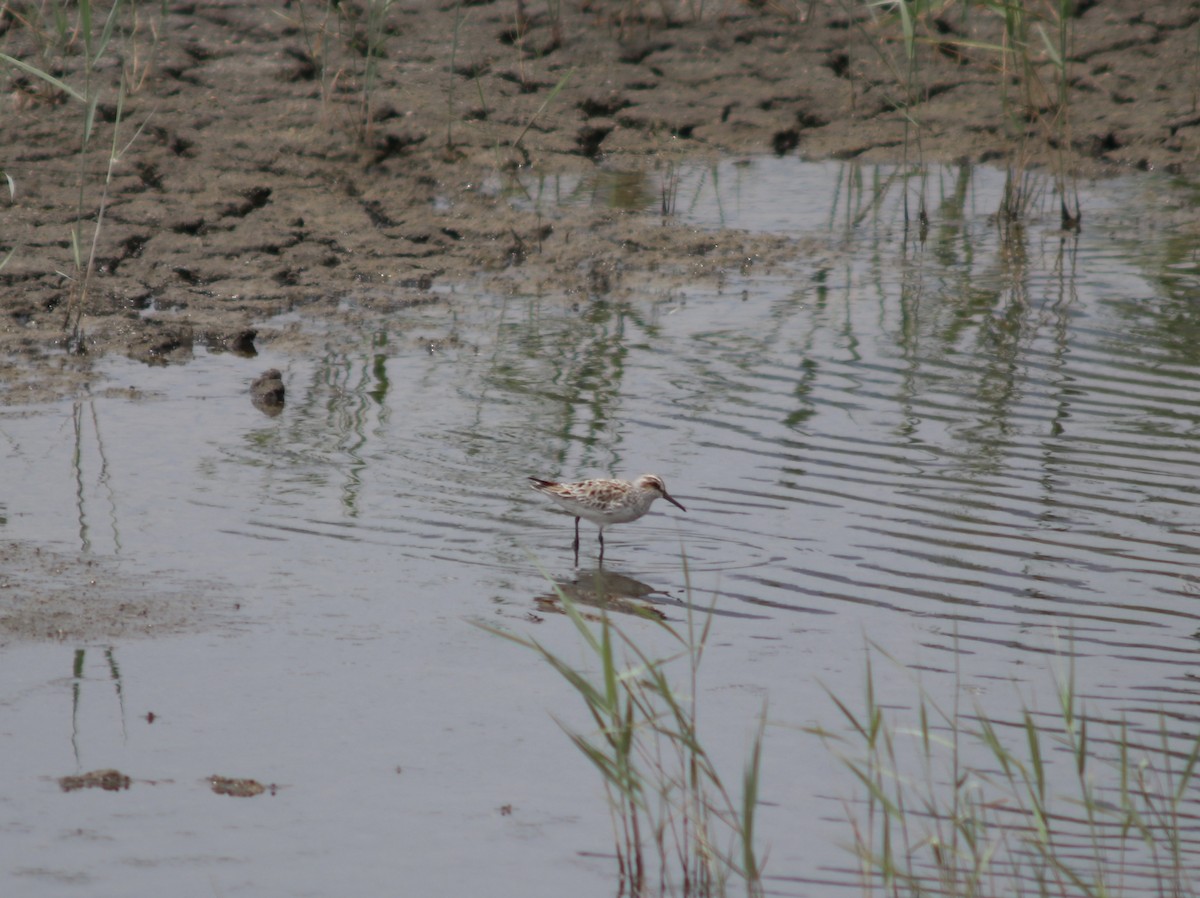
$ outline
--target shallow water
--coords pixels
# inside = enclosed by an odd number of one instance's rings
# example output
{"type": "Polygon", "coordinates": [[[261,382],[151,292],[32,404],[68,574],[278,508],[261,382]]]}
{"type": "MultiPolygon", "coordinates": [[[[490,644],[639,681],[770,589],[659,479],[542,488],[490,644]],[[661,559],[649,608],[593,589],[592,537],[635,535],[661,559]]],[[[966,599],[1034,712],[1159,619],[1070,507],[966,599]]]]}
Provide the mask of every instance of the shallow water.
{"type": "MultiPolygon", "coordinates": [[[[913,679],[877,659],[880,701],[902,710],[916,703],[915,677],[941,701],[961,687],[989,716],[1012,723],[1023,706],[1054,710],[1053,674],[1072,668],[1090,712],[1155,739],[1163,712],[1180,751],[1197,734],[1195,645],[1200,619],[1196,486],[1200,446],[1200,344],[1194,307],[1200,260],[1148,211],[1179,185],[1133,180],[1087,186],[1081,234],[1060,232],[1052,198],[1039,193],[1027,226],[998,226],[1001,173],[940,168],[921,182],[886,169],[756,158],[673,172],[527,185],[526,203],[591,202],[657,215],[662,177],[674,186],[675,217],[705,235],[732,227],[796,235],[795,257],[761,260],[645,298],[484,295],[466,284],[386,321],[360,312],[352,295],[316,357],[201,355],[185,367],[149,368],[115,358],[104,363],[114,390],[77,403],[0,411],[7,488],[0,511],[6,540],[97,558],[97,578],[153,587],[187,607],[194,620],[160,637],[2,644],[0,674],[6,785],[0,792],[0,858],[6,893],[152,895],[193,881],[199,894],[293,895],[496,892],[530,895],[615,894],[608,819],[600,784],[551,719],[587,726],[574,698],[537,659],[468,624],[481,621],[536,636],[570,657],[582,657],[567,620],[536,605],[550,578],[572,581],[571,521],[526,487],[524,477],[661,474],[688,514],[661,502],[647,519],[608,531],[605,568],[678,621],[690,595],[717,613],[699,696],[713,751],[736,781],[762,700],[770,699],[761,829],[776,892],[814,896],[855,880],[843,805],[856,786],[804,726],[843,727],[823,686],[854,704],[863,691],[865,641],[891,652],[913,679]],[[247,400],[249,379],[271,365],[283,369],[289,404],[278,418],[263,417],[247,400]],[[57,777],[110,766],[134,778],[129,792],[60,792],[57,777]],[[213,795],[204,780],[210,774],[253,777],[280,789],[252,800],[213,795]],[[930,226],[924,241],[903,219],[924,194],[930,226]]],[[[595,570],[595,528],[583,525],[582,572],[595,570]]],[[[667,651],[651,623],[622,624],[667,651]]]]}

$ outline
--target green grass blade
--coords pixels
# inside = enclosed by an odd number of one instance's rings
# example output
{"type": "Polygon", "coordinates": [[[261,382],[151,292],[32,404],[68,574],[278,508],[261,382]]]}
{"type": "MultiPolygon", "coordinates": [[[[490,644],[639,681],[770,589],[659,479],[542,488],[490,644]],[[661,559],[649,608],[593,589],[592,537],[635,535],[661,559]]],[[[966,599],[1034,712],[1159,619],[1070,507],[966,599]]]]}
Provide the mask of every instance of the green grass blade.
{"type": "Polygon", "coordinates": [[[85,43],[86,53],[89,63],[94,57],[92,50],[92,5],[91,0],[79,0],[78,4],[80,16],[80,29],[83,34],[85,43]]]}
{"type": "Polygon", "coordinates": [[[904,41],[905,51],[907,58],[911,61],[915,56],[915,27],[907,2],[900,2],[896,4],[899,10],[904,41]]]}
{"type": "Polygon", "coordinates": [[[122,4],[120,0],[115,0],[106,19],[104,28],[101,35],[100,40],[95,49],[93,56],[93,60],[98,59],[105,51],[110,41],[117,21],[118,13],[122,4]]]}
{"type": "Polygon", "coordinates": [[[521,144],[525,135],[548,105],[565,87],[567,83],[574,73],[577,67],[573,67],[566,72],[550,92],[519,134],[513,145],[518,148],[521,144]]]}
{"type": "Polygon", "coordinates": [[[1061,69],[1063,66],[1063,61],[1058,48],[1049,36],[1041,24],[1035,26],[1037,32],[1041,38],[1044,46],[1051,61],[1055,68],[1061,69]]]}
{"type": "Polygon", "coordinates": [[[1030,765],[1034,773],[1036,784],[1036,796],[1039,806],[1044,805],[1046,791],[1045,768],[1042,760],[1039,735],[1031,715],[1027,710],[1024,715],[1024,724],[1030,756],[1030,765]]]}
{"type": "Polygon", "coordinates": [[[753,741],[750,755],[743,776],[743,789],[741,829],[743,874],[747,881],[747,891],[749,896],[761,894],[759,866],[754,846],[754,826],[760,791],[762,745],[764,740],[767,717],[767,705],[765,700],[758,727],[753,741]]]}
{"type": "Polygon", "coordinates": [[[1183,770],[1181,771],[1174,798],[1176,803],[1183,801],[1186,792],[1192,785],[1197,764],[1200,759],[1200,736],[1193,741],[1193,746],[1183,770]]]}
{"type": "Polygon", "coordinates": [[[0,52],[0,62],[14,67],[26,73],[47,83],[78,101],[86,103],[86,97],[69,85],[57,78],[23,61],[0,52]]]}

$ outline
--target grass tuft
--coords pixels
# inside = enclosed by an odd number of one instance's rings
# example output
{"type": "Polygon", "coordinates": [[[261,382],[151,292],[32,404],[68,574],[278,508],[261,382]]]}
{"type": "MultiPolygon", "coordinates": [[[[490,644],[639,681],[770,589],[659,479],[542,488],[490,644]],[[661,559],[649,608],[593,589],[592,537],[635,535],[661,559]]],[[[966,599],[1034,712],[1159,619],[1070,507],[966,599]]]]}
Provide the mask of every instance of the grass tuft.
{"type": "Polygon", "coordinates": [[[1057,709],[1048,715],[1024,709],[1017,721],[994,720],[978,706],[966,714],[956,705],[963,688],[957,683],[954,707],[946,711],[918,685],[917,725],[903,726],[878,703],[869,649],[863,706],[859,711],[830,691],[829,695],[850,728],[844,736],[823,728],[810,730],[834,750],[862,788],[850,821],[864,892],[903,896],[1067,895],[1100,898],[1130,894],[1193,895],[1200,886],[1200,835],[1194,795],[1200,736],[1175,733],[1164,714],[1155,733],[1138,733],[1123,720],[1105,738],[1096,738],[1095,725],[1075,687],[1073,666],[1055,682],[1057,709]]]}
{"type": "MultiPolygon", "coordinates": [[[[1029,208],[1021,189],[1037,147],[1043,148],[1052,161],[1063,229],[1076,230],[1082,220],[1076,178],[1066,157],[1072,141],[1070,61],[1075,17],[1071,0],[839,0],[840,6],[873,48],[894,87],[889,101],[904,122],[903,164],[923,165],[921,143],[930,91],[922,72],[922,61],[929,53],[956,58],[972,57],[991,65],[1009,139],[1011,194],[1004,197],[1001,214],[1014,221],[1029,208]]],[[[915,218],[924,218],[924,197],[915,218]]]]}
{"type": "MultiPolygon", "coordinates": [[[[145,121],[123,147],[118,143],[127,95],[143,87],[157,50],[159,38],[158,25],[151,27],[151,47],[148,57],[141,55],[140,33],[142,26],[136,3],[132,4],[127,35],[118,28],[126,3],[116,0],[103,13],[92,0],[80,0],[75,4],[44,4],[36,11],[31,5],[23,15],[11,14],[37,49],[38,64],[0,52],[0,64],[34,78],[50,93],[40,99],[53,104],[64,98],[79,105],[78,197],[70,232],[72,263],[68,272],[59,272],[68,286],[63,324],[66,347],[75,352],[83,351],[82,319],[86,310],[89,290],[96,273],[96,264],[110,188],[116,166],[145,126],[145,121]],[[101,63],[118,35],[127,38],[126,43],[134,49],[131,63],[123,64],[117,90],[116,109],[100,198],[94,206],[87,198],[94,186],[89,163],[97,137],[97,113],[102,98],[111,87],[100,74],[101,63]],[[50,72],[70,68],[73,76],[69,81],[50,72]],[[62,64],[70,56],[79,56],[78,64],[68,67],[62,64]],[[73,7],[74,19],[68,14],[73,7]]],[[[10,198],[16,194],[15,180],[5,171],[10,198]]],[[[15,246],[4,259],[4,265],[13,257],[15,246]]]]}
{"type": "MultiPolygon", "coordinates": [[[[599,617],[585,615],[567,593],[558,588],[558,598],[592,661],[585,670],[572,664],[538,640],[489,627],[484,628],[538,654],[570,685],[585,705],[596,727],[587,733],[562,725],[570,740],[599,773],[609,800],[621,893],[634,898],[650,895],[724,896],[738,882],[750,898],[762,895],[762,860],[755,847],[754,824],[761,784],[761,760],[766,718],[764,707],[741,780],[741,800],[736,802],[705,748],[698,721],[698,672],[712,624],[711,614],[699,625],[689,603],[687,619],[682,629],[654,617],[639,618],[664,631],[679,650],[665,658],[650,657],[632,633],[614,624],[602,603],[599,617]],[[681,692],[672,675],[677,662],[683,664],[687,690],[681,692]]],[[[604,594],[603,572],[597,572],[596,593],[604,594]]]]}

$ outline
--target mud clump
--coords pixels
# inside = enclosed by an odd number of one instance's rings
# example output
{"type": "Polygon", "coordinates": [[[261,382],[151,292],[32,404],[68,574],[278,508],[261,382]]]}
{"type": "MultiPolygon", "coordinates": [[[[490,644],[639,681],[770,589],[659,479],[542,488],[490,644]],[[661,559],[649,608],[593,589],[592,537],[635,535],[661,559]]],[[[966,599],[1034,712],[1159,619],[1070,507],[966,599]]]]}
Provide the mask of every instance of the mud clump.
{"type": "Polygon", "coordinates": [[[114,769],[102,769],[78,775],[70,775],[59,778],[58,782],[62,791],[69,792],[92,788],[98,788],[108,791],[119,791],[129,789],[132,781],[130,777],[114,769]]]}
{"type": "Polygon", "coordinates": [[[282,412],[285,402],[285,389],[281,372],[277,369],[269,369],[253,381],[251,385],[251,401],[258,410],[271,417],[276,416],[282,412]]]}
{"type": "Polygon", "coordinates": [[[207,779],[210,787],[215,794],[236,797],[255,797],[269,791],[272,795],[276,794],[278,787],[274,784],[267,786],[253,779],[243,778],[234,778],[217,775],[213,775],[207,779]]]}

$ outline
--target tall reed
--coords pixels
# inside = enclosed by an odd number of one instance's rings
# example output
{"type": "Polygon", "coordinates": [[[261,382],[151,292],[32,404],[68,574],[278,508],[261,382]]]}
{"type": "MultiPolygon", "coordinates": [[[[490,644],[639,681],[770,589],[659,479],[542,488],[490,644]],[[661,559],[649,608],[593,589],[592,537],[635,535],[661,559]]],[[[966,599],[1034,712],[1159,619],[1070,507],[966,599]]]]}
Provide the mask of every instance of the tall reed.
{"type": "Polygon", "coordinates": [[[852,850],[859,862],[865,892],[879,889],[894,898],[906,896],[1077,895],[1087,898],[1110,898],[1124,894],[1192,895],[1200,884],[1200,830],[1194,793],[1200,749],[1200,734],[1181,738],[1166,715],[1161,715],[1149,740],[1123,719],[1101,735],[1076,687],[1073,665],[1054,682],[1057,708],[1046,715],[1024,708],[1016,720],[997,720],[977,706],[967,712],[959,707],[960,681],[951,707],[945,710],[919,685],[913,723],[901,722],[879,700],[871,651],[867,653],[864,703],[858,711],[837,694],[828,693],[850,728],[848,734],[812,729],[838,754],[861,788],[851,820],[852,850]]]}
{"type": "MultiPolygon", "coordinates": [[[[1066,155],[1072,141],[1069,61],[1072,47],[1073,0],[866,0],[861,5],[874,25],[873,37],[859,25],[898,89],[891,101],[904,120],[903,162],[910,165],[910,148],[915,154],[916,164],[921,164],[924,127],[921,107],[928,96],[922,73],[922,51],[929,46],[944,52],[975,55],[982,63],[994,58],[995,84],[1013,151],[1009,165],[1012,193],[1005,196],[999,213],[1012,221],[1021,218],[1028,209],[1027,197],[1020,192],[1035,149],[1043,148],[1052,161],[1063,227],[1077,228],[1081,219],[1076,179],[1066,155]],[[943,33],[947,23],[956,18],[976,38],[943,33]],[[899,60],[893,57],[890,46],[899,46],[899,60]]],[[[858,23],[853,0],[840,0],[844,10],[858,23]]],[[[917,218],[924,216],[923,197],[917,218]]]]}
{"type": "MultiPolygon", "coordinates": [[[[67,4],[41,7],[42,19],[36,21],[30,16],[20,20],[40,47],[44,67],[0,52],[0,65],[9,66],[37,79],[51,90],[58,92],[79,104],[77,197],[74,221],[70,229],[72,264],[71,272],[60,272],[70,285],[63,322],[67,346],[75,351],[82,348],[81,325],[90,286],[95,274],[95,263],[114,169],[133,140],[122,148],[118,140],[131,71],[138,79],[137,88],[145,81],[147,62],[140,62],[131,70],[123,70],[118,90],[114,125],[100,197],[95,207],[89,202],[88,193],[94,186],[89,162],[97,130],[97,112],[102,98],[111,87],[98,76],[99,64],[117,33],[123,6],[122,0],[115,0],[102,17],[93,0],[77,0],[74,22],[69,18],[67,4]],[[64,56],[76,41],[82,41],[79,70],[74,80],[83,82],[77,86],[50,73],[49,64],[55,52],[64,56]]],[[[12,178],[6,174],[11,192],[16,191],[12,178]]],[[[139,27],[135,14],[130,20],[135,30],[139,27]]]]}
{"type": "Polygon", "coordinates": [[[304,43],[303,58],[313,76],[319,78],[323,116],[332,106],[339,92],[353,97],[354,111],[348,124],[357,141],[363,145],[370,145],[374,139],[381,78],[381,67],[387,56],[390,35],[389,15],[396,0],[366,0],[363,5],[343,3],[338,0],[319,0],[321,14],[314,14],[309,7],[313,0],[295,0],[295,18],[280,11],[275,13],[296,26],[304,43]]]}
{"type": "MultiPolygon", "coordinates": [[[[724,896],[736,881],[750,898],[762,895],[762,860],[756,849],[754,827],[760,784],[761,757],[766,715],[765,707],[741,778],[741,801],[736,801],[706,749],[698,721],[698,673],[712,623],[711,615],[699,626],[690,606],[682,630],[648,614],[644,626],[660,628],[678,648],[676,654],[663,658],[651,657],[639,644],[636,634],[614,624],[602,600],[600,614],[590,619],[571,598],[556,586],[558,598],[595,667],[575,667],[539,640],[492,628],[486,629],[537,653],[566,681],[583,701],[596,727],[591,733],[564,727],[569,739],[600,773],[612,815],[615,849],[621,890],[633,898],[650,895],[724,896]],[[684,664],[685,692],[681,692],[670,672],[677,660],[684,664]]],[[[596,592],[604,596],[603,572],[597,571],[596,592]]]]}
{"type": "Polygon", "coordinates": [[[386,56],[386,45],[388,34],[387,24],[388,14],[395,0],[368,0],[367,15],[365,26],[365,56],[360,93],[360,110],[358,119],[361,130],[361,138],[364,144],[368,144],[372,140],[376,101],[379,84],[379,69],[382,61],[386,56]]]}
{"type": "Polygon", "coordinates": [[[145,120],[122,147],[120,139],[126,96],[126,76],[122,75],[116,106],[110,150],[108,154],[101,194],[96,207],[96,216],[91,228],[91,238],[85,247],[82,242],[82,230],[85,219],[85,207],[81,189],[80,204],[76,222],[71,232],[71,244],[75,275],[73,279],[75,287],[68,302],[64,324],[68,337],[68,347],[76,351],[82,351],[82,318],[86,309],[88,292],[95,274],[97,256],[109,195],[116,167],[144,129],[149,120],[145,120]]]}

